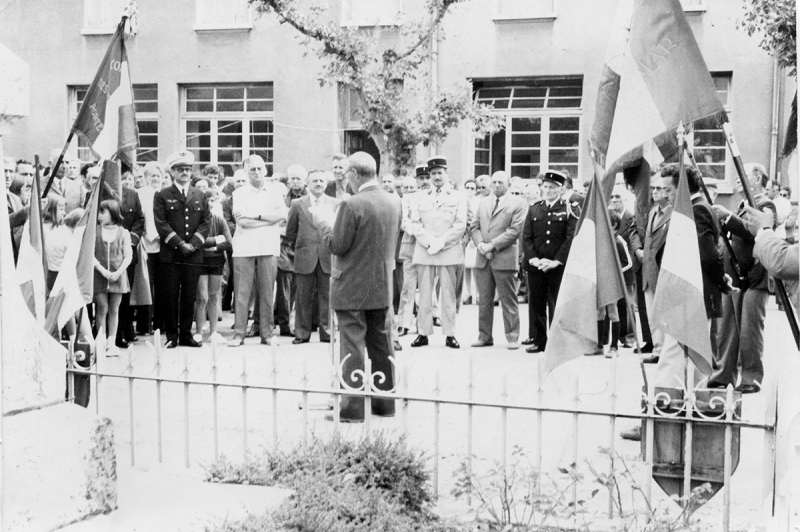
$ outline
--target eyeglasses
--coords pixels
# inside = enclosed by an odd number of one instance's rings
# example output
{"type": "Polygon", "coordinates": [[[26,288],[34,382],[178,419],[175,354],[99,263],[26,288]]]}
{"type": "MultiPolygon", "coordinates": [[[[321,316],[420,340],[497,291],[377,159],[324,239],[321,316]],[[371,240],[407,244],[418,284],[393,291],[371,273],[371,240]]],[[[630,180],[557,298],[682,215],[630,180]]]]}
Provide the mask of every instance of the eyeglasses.
{"type": "Polygon", "coordinates": [[[781,192],[778,194],[782,197],[787,198],[789,197],[789,194],[786,192],[781,192]]]}
{"type": "Polygon", "coordinates": [[[464,188],[467,190],[474,190],[472,191],[476,190],[476,187],[468,186],[464,188]]]}
{"type": "Polygon", "coordinates": [[[619,195],[613,195],[612,194],[611,199],[621,199],[621,196],[619,195]]]}
{"type": "Polygon", "coordinates": [[[665,188],[662,186],[651,186],[650,189],[653,190],[662,190],[665,188]]]}
{"type": "Polygon", "coordinates": [[[477,189],[480,190],[484,190],[488,188],[484,186],[483,186],[478,186],[477,189]]]}
{"type": "Polygon", "coordinates": [[[175,172],[180,173],[186,172],[189,173],[193,170],[191,166],[178,166],[172,168],[175,172]]]}
{"type": "Polygon", "coordinates": [[[517,195],[518,196],[523,194],[520,192],[512,192],[509,194],[513,195],[517,195]]]}

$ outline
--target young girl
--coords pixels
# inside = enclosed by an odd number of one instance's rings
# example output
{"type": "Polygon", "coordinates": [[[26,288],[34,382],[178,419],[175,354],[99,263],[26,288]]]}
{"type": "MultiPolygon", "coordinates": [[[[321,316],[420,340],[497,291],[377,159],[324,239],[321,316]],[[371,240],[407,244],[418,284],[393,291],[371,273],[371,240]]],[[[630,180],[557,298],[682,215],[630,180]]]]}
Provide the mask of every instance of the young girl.
{"type": "Polygon", "coordinates": [[[51,290],[58,274],[70,240],[71,230],[63,224],[66,213],[66,200],[59,195],[52,193],[48,195],[47,201],[42,213],[45,253],[48,269],[46,283],[46,288],[48,295],[51,290]]]}
{"type": "Polygon", "coordinates": [[[97,353],[102,353],[108,348],[107,356],[119,356],[113,341],[116,337],[118,322],[118,309],[123,294],[130,291],[126,270],[132,259],[131,239],[128,231],[119,225],[122,218],[119,203],[115,200],[111,199],[102,201],[99,206],[98,221],[99,225],[96,238],[95,251],[94,300],[96,307],[97,353]],[[112,339],[109,346],[106,345],[108,338],[112,339]]]}

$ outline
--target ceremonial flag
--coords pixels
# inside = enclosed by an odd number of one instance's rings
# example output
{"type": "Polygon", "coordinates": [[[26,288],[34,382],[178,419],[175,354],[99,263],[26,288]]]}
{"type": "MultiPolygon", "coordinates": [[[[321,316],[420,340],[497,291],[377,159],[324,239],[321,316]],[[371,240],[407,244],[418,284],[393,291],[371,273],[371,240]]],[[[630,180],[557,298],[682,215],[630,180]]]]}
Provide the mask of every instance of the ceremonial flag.
{"type": "Polygon", "coordinates": [[[697,233],[685,171],[681,163],[681,172],[661,264],[650,320],[651,328],[656,328],[673,337],[681,344],[688,348],[689,356],[700,371],[707,375],[711,373],[712,354],[709,328],[704,299],[703,282],[697,233]]]}
{"type": "Polygon", "coordinates": [[[86,212],[74,230],[58,275],[47,302],[45,329],[55,337],[75,313],[93,300],[95,245],[97,226],[97,220],[100,191],[104,185],[104,174],[102,174],[92,189],[86,212]]]}
{"type": "Polygon", "coordinates": [[[595,174],[589,189],[565,267],[545,350],[545,374],[560,365],[595,349],[598,344],[597,322],[605,306],[615,303],[626,294],[613,230],[610,221],[604,196],[599,186],[599,180],[595,174]]]}
{"type": "Polygon", "coordinates": [[[40,201],[39,170],[37,165],[35,178],[33,179],[29,212],[27,221],[24,225],[16,268],[16,272],[23,298],[32,314],[41,326],[45,321],[45,301],[47,266],[45,256],[41,206],[40,201]]]}
{"type": "MultiPolygon", "coordinates": [[[[620,0],[615,24],[608,46],[605,65],[598,90],[595,119],[589,142],[592,155],[596,163],[610,176],[643,159],[652,167],[676,155],[678,149],[675,133],[678,123],[689,124],[696,120],[711,117],[720,123],[726,119],[725,111],[718,98],[714,84],[684,13],[680,0],[620,0]]],[[[604,187],[609,195],[614,179],[604,179],[604,187]]]]}

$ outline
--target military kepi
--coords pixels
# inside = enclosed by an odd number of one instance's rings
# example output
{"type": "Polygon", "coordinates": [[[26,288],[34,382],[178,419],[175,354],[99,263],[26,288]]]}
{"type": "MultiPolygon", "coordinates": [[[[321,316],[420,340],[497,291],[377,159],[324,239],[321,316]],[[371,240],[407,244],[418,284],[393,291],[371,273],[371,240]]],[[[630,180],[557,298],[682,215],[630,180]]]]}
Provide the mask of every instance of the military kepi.
{"type": "Polygon", "coordinates": [[[432,170],[435,168],[447,168],[447,159],[443,156],[435,156],[428,159],[427,164],[428,171],[432,170]]]}
{"type": "Polygon", "coordinates": [[[543,180],[551,181],[559,185],[559,186],[563,186],[566,180],[566,175],[561,172],[549,170],[544,173],[543,180]]]}
{"type": "Polygon", "coordinates": [[[195,161],[195,157],[191,151],[182,150],[174,153],[166,159],[165,166],[170,169],[176,166],[183,165],[193,165],[195,161]]]}
{"type": "Polygon", "coordinates": [[[416,166],[415,170],[415,174],[417,177],[425,175],[429,175],[428,166],[425,164],[421,164],[416,166]]]}

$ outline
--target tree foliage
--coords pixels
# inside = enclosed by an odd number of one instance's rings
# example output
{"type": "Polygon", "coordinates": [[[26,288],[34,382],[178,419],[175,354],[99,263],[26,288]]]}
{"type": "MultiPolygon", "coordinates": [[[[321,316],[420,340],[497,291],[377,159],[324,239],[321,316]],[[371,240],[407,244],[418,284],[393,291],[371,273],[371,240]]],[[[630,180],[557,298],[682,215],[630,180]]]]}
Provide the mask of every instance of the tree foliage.
{"type": "Polygon", "coordinates": [[[474,102],[466,82],[448,90],[439,90],[432,85],[426,64],[433,52],[432,42],[442,38],[441,23],[451,6],[466,0],[426,0],[424,16],[416,20],[406,20],[392,29],[397,39],[379,39],[374,30],[345,26],[329,19],[325,6],[313,5],[301,11],[298,0],[250,0],[260,13],[273,13],[282,24],[287,24],[297,30],[302,44],[313,51],[323,64],[319,79],[321,85],[344,86],[358,92],[360,105],[357,111],[363,126],[398,174],[416,164],[416,147],[444,141],[450,130],[464,120],[469,120],[476,134],[493,133],[502,127],[502,120],[491,112],[491,107],[474,102]],[[383,41],[392,41],[393,46],[383,41]]]}
{"type": "Polygon", "coordinates": [[[740,22],[741,27],[751,36],[755,33],[759,34],[761,38],[760,47],[778,59],[780,66],[789,69],[790,75],[796,75],[797,50],[796,45],[796,0],[744,0],[745,15],[740,22]]]}

